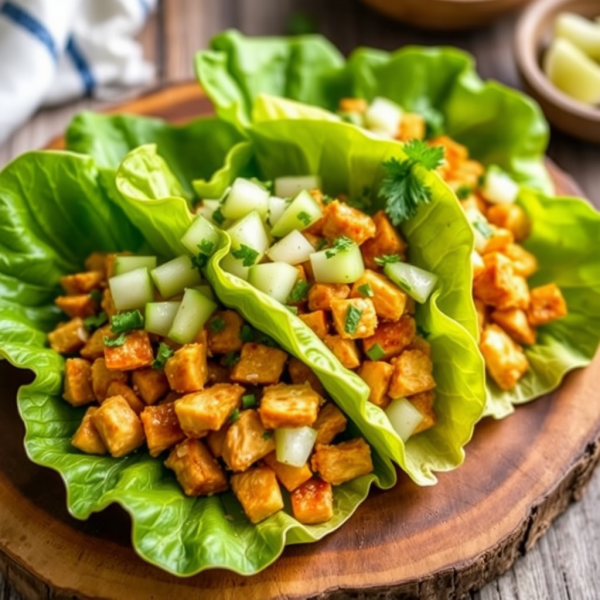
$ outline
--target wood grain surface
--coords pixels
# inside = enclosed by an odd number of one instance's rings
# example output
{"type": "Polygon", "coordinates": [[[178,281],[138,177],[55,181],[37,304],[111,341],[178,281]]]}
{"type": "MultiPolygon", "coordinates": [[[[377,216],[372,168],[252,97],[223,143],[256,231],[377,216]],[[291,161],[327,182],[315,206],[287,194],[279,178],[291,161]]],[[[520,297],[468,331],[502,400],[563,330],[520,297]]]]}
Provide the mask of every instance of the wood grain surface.
{"type": "MultiPolygon", "coordinates": [[[[325,34],[346,53],[358,45],[370,45],[388,49],[411,43],[456,45],[474,53],[478,61],[478,69],[484,78],[494,78],[515,87],[520,86],[512,51],[515,17],[504,18],[491,27],[469,33],[451,34],[431,34],[420,32],[387,20],[366,8],[357,0],[277,0],[163,0],[142,36],[145,53],[157,66],[155,85],[193,79],[192,55],[195,50],[206,46],[211,35],[227,27],[236,27],[248,34],[283,34],[292,15],[301,13],[313,18],[319,31],[325,34]]],[[[597,600],[600,596],[600,552],[600,514],[597,508],[600,501],[600,477],[597,473],[582,501],[572,506],[549,530],[536,545],[505,574],[478,592],[468,594],[475,600],[575,600],[597,600]]],[[[39,112],[6,143],[0,147],[0,165],[22,152],[42,145],[62,131],[74,113],[85,108],[106,108],[107,104],[92,100],[83,100],[67,106],[39,112]]],[[[600,147],[573,140],[554,131],[548,153],[562,168],[572,174],[592,201],[600,207],[600,147]]],[[[29,598],[47,597],[45,582],[32,581],[18,565],[9,561],[3,567],[29,598]]],[[[34,483],[26,483],[26,476],[16,469],[15,478],[27,490],[38,485],[50,499],[62,486],[49,471],[39,469],[34,483]]],[[[120,543],[127,544],[127,522],[112,514],[105,535],[121,531],[120,543]]],[[[20,599],[19,593],[0,576],[0,599],[20,599]]],[[[44,547],[46,562],[61,564],[62,558],[55,548],[44,547]]],[[[96,535],[102,535],[107,524],[98,522],[95,517],[85,524],[96,535]]],[[[110,561],[100,565],[94,579],[107,578],[110,561]]],[[[6,389],[6,371],[0,371],[0,390],[6,389]]],[[[590,472],[585,470],[575,479],[582,483],[590,472]]],[[[78,550],[84,559],[90,549],[83,547],[78,550]]],[[[526,546],[520,543],[517,555],[522,556],[526,546]]],[[[16,453],[23,452],[19,441],[14,447],[16,453]]],[[[24,542],[19,540],[14,547],[18,551],[24,542]]],[[[21,440],[22,430],[12,432],[21,440]]],[[[572,498],[580,496],[578,492],[566,494],[572,498]]],[[[73,597],[72,588],[63,597],[73,597]]],[[[367,597],[357,592],[352,598],[367,597]]],[[[595,456],[592,444],[588,456],[595,456]]],[[[452,577],[446,580],[452,590],[452,577]]],[[[530,411],[526,406],[518,415],[530,411]]],[[[37,513],[28,514],[27,522],[37,513]]],[[[512,416],[506,424],[518,418],[512,416]]],[[[597,401],[597,394],[590,399],[597,401]]],[[[541,515],[541,508],[534,512],[541,515]]]]}

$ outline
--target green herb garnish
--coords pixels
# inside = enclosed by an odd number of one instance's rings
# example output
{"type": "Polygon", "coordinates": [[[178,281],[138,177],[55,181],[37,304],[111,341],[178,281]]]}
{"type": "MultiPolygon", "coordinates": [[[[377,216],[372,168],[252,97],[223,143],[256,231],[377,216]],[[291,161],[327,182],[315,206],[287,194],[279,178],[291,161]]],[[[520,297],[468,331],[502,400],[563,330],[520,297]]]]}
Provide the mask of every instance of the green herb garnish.
{"type": "Polygon", "coordinates": [[[232,255],[237,259],[242,260],[242,264],[244,267],[248,267],[252,266],[255,262],[259,255],[259,252],[248,246],[241,243],[240,249],[232,250],[232,255]]]}
{"type": "Polygon", "coordinates": [[[369,283],[366,283],[359,286],[358,285],[358,290],[361,296],[366,298],[369,297],[374,297],[374,293],[369,283]]]}
{"type": "Polygon", "coordinates": [[[366,351],[366,353],[372,361],[376,361],[380,359],[386,355],[380,344],[376,342],[370,349],[366,351]]]}
{"type": "Polygon", "coordinates": [[[393,263],[402,262],[402,258],[397,254],[392,255],[384,255],[374,258],[375,263],[383,267],[389,263],[393,263]]]}
{"type": "Polygon", "coordinates": [[[473,192],[472,188],[470,186],[466,185],[462,185],[456,190],[456,194],[458,198],[458,199],[463,200],[468,199],[466,198],[470,197],[473,192]]]}
{"type": "Polygon", "coordinates": [[[239,335],[240,339],[244,342],[252,342],[254,339],[253,331],[251,327],[247,324],[245,324],[241,327],[239,335]]]}
{"type": "Polygon", "coordinates": [[[222,212],[221,207],[218,207],[212,214],[212,219],[216,224],[221,225],[225,222],[226,219],[222,212]]]}
{"type": "Polygon", "coordinates": [[[285,304],[283,306],[290,312],[295,315],[299,314],[298,313],[298,307],[285,304]]]}
{"type": "Polygon", "coordinates": [[[427,340],[430,335],[430,332],[426,330],[419,325],[417,325],[416,329],[418,334],[424,339],[427,340]]]}
{"type": "Polygon", "coordinates": [[[100,303],[101,302],[103,298],[103,294],[99,290],[95,289],[89,292],[89,294],[94,301],[98,303],[100,303]]]}
{"type": "Polygon", "coordinates": [[[265,441],[267,441],[272,438],[273,433],[269,431],[265,431],[262,436],[265,441]]]}
{"type": "Polygon", "coordinates": [[[327,241],[326,238],[320,238],[317,243],[315,250],[317,251],[321,250],[327,245],[327,241]]]}
{"type": "Polygon", "coordinates": [[[239,354],[236,352],[230,352],[223,356],[223,362],[224,366],[228,367],[232,367],[236,365],[240,358],[239,354]]]}
{"type": "Polygon", "coordinates": [[[297,219],[303,223],[306,227],[308,227],[311,221],[311,217],[307,212],[303,211],[302,211],[296,215],[297,219]]]}
{"type": "Polygon", "coordinates": [[[83,319],[83,323],[86,330],[91,331],[97,329],[106,323],[108,319],[106,312],[100,312],[98,315],[94,316],[87,317],[83,319]]]}
{"type": "Polygon", "coordinates": [[[472,222],[472,226],[486,239],[491,238],[494,234],[493,230],[487,222],[482,218],[478,218],[472,222]]]}
{"type": "Polygon", "coordinates": [[[247,324],[245,324],[241,327],[239,336],[242,341],[248,343],[256,343],[275,348],[279,348],[279,344],[269,336],[253,328],[247,324]]]}
{"type": "Polygon", "coordinates": [[[350,305],[347,311],[346,316],[344,327],[345,332],[351,335],[355,334],[359,325],[363,311],[359,309],[352,305],[350,305]]]}
{"type": "Polygon", "coordinates": [[[152,364],[152,368],[156,370],[163,370],[165,366],[167,360],[174,354],[174,350],[169,346],[165,343],[161,342],[158,349],[156,357],[152,364]]]}
{"type": "Polygon", "coordinates": [[[229,422],[233,424],[234,423],[238,420],[240,416],[240,412],[238,408],[236,408],[231,414],[229,418],[229,422]]]}
{"type": "Polygon", "coordinates": [[[296,303],[301,302],[307,299],[307,295],[310,285],[305,281],[301,279],[298,279],[288,297],[288,302],[296,303]]]}
{"type": "Polygon", "coordinates": [[[125,343],[127,334],[126,333],[122,333],[115,338],[111,338],[107,336],[104,337],[104,346],[111,348],[121,346],[125,343]]]}
{"type": "Polygon", "coordinates": [[[144,328],[144,318],[139,310],[135,310],[129,311],[119,314],[113,316],[111,326],[111,331],[114,333],[124,333],[132,330],[144,328]]]}
{"type": "Polygon", "coordinates": [[[324,252],[327,259],[329,259],[341,252],[345,251],[349,248],[354,245],[354,241],[344,235],[333,240],[332,247],[324,252]]]}
{"type": "Polygon", "coordinates": [[[208,261],[209,258],[210,257],[204,254],[200,253],[199,254],[191,258],[192,266],[193,269],[201,269],[205,267],[208,261]]]}
{"type": "Polygon", "coordinates": [[[253,394],[250,394],[242,396],[242,405],[243,409],[246,409],[254,407],[257,405],[257,401],[255,395],[253,394]]]}
{"type": "Polygon", "coordinates": [[[226,326],[225,322],[221,317],[217,316],[217,317],[211,320],[208,324],[208,326],[211,331],[212,332],[216,334],[224,330],[226,326]]]}

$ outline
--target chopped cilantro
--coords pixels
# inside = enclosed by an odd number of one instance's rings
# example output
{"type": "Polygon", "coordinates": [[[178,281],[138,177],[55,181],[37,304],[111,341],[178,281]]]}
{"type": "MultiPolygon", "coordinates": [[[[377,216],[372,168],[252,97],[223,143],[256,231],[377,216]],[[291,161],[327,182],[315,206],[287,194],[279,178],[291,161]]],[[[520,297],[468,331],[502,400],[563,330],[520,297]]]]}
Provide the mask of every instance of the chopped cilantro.
{"type": "Polygon", "coordinates": [[[472,226],[486,239],[488,239],[493,236],[494,233],[489,224],[482,218],[478,218],[472,222],[472,226]]]}
{"type": "Polygon", "coordinates": [[[296,216],[299,221],[300,221],[307,227],[309,226],[311,221],[311,217],[307,212],[303,211],[300,211],[296,216]]]}
{"type": "Polygon", "coordinates": [[[335,239],[332,244],[332,248],[325,251],[325,255],[327,259],[329,259],[341,252],[342,252],[354,245],[354,241],[344,235],[335,239]]]}
{"type": "Polygon", "coordinates": [[[320,238],[317,242],[315,249],[317,251],[321,250],[322,249],[327,245],[327,241],[326,238],[320,238]]]}
{"type": "Polygon", "coordinates": [[[213,253],[214,247],[214,242],[213,242],[209,240],[203,240],[198,246],[199,249],[202,254],[209,255],[213,253]]]}
{"type": "Polygon", "coordinates": [[[389,263],[393,263],[402,262],[402,258],[397,254],[392,255],[384,255],[374,258],[375,263],[382,267],[389,263]]]}
{"type": "Polygon", "coordinates": [[[288,297],[288,302],[296,303],[306,300],[308,291],[310,289],[310,285],[305,281],[301,279],[298,279],[288,297]]]}
{"type": "Polygon", "coordinates": [[[208,261],[209,257],[205,254],[199,253],[198,255],[194,256],[191,260],[193,269],[201,269],[205,267],[208,261]]]}
{"type": "Polygon", "coordinates": [[[106,312],[100,312],[98,315],[94,316],[87,317],[83,319],[83,323],[86,330],[91,331],[96,329],[100,327],[106,323],[108,319],[106,312]]]}
{"type": "Polygon", "coordinates": [[[222,225],[225,221],[226,219],[222,212],[221,207],[219,207],[213,212],[212,216],[212,220],[218,225],[222,225]]]}
{"type": "Polygon", "coordinates": [[[295,306],[288,305],[284,304],[283,306],[290,312],[295,315],[299,314],[298,313],[298,308],[295,306]]]}
{"type": "Polygon", "coordinates": [[[252,329],[248,324],[245,324],[241,327],[239,336],[242,341],[245,342],[252,342],[254,339],[254,337],[252,329]]]}
{"type": "Polygon", "coordinates": [[[255,395],[253,394],[250,394],[242,396],[242,405],[243,409],[246,409],[254,407],[257,405],[257,401],[255,395]]]}
{"type": "Polygon", "coordinates": [[[250,177],[248,180],[262,187],[271,193],[273,192],[274,188],[274,181],[272,180],[268,180],[262,181],[255,177],[250,177]]]}
{"type": "Polygon", "coordinates": [[[344,329],[347,334],[352,335],[356,333],[358,326],[360,322],[363,311],[357,308],[353,305],[350,305],[347,310],[345,322],[344,329]]]}
{"type": "Polygon", "coordinates": [[[211,331],[212,332],[216,334],[224,330],[226,326],[225,321],[219,316],[217,316],[208,323],[208,326],[211,331]]]}
{"type": "Polygon", "coordinates": [[[111,348],[121,346],[125,343],[126,339],[126,333],[123,332],[115,338],[111,338],[107,336],[104,337],[104,346],[111,348]]]}
{"type": "Polygon", "coordinates": [[[112,319],[111,330],[114,333],[122,333],[141,328],[144,326],[144,318],[139,310],[128,311],[120,314],[114,315],[112,319]]]}
{"type": "Polygon", "coordinates": [[[163,370],[166,362],[174,353],[173,349],[165,343],[161,342],[158,349],[156,357],[152,364],[152,368],[156,370],[163,370]]]}
{"type": "Polygon", "coordinates": [[[236,352],[230,352],[223,356],[223,365],[227,367],[232,367],[236,365],[240,358],[238,353],[236,352]]]}
{"type": "Polygon", "coordinates": [[[232,255],[237,259],[242,260],[242,264],[244,267],[248,267],[252,266],[255,262],[259,255],[259,252],[248,246],[241,243],[240,249],[232,250],[232,255]]]}
{"type": "Polygon", "coordinates": [[[370,348],[365,352],[371,360],[376,361],[380,359],[386,355],[380,344],[376,343],[370,348]]]}
{"type": "Polygon", "coordinates": [[[374,293],[369,283],[366,283],[359,286],[358,285],[358,290],[361,296],[366,298],[369,297],[374,297],[374,293]]]}
{"type": "Polygon", "coordinates": [[[429,338],[430,334],[430,332],[426,330],[419,325],[417,325],[416,330],[417,328],[417,332],[423,339],[427,340],[429,338]]]}
{"type": "Polygon", "coordinates": [[[332,202],[336,199],[326,194],[324,194],[322,198],[322,201],[324,205],[328,205],[332,203],[332,202]]]}
{"type": "Polygon", "coordinates": [[[461,185],[456,191],[456,196],[457,194],[458,199],[463,200],[467,199],[473,192],[472,188],[470,186],[466,185],[461,185]]]}
{"type": "Polygon", "coordinates": [[[103,295],[99,290],[95,289],[89,292],[89,294],[95,302],[99,303],[102,301],[103,295]]]}
{"type": "Polygon", "coordinates": [[[229,418],[229,422],[233,424],[234,423],[238,420],[240,416],[240,412],[238,408],[235,408],[233,412],[231,414],[229,418]]]}
{"type": "Polygon", "coordinates": [[[245,324],[241,327],[239,336],[242,341],[248,343],[252,342],[275,348],[277,348],[280,346],[272,338],[265,334],[253,328],[247,324],[245,324]]]}
{"type": "Polygon", "coordinates": [[[273,433],[269,431],[265,431],[262,436],[265,441],[267,441],[272,438],[273,433]]]}

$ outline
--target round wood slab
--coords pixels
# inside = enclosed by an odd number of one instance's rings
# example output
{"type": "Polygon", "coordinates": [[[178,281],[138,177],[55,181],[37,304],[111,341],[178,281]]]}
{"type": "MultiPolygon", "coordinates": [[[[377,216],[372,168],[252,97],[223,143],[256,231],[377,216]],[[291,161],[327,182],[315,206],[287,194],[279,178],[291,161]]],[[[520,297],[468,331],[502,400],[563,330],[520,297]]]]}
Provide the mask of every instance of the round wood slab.
{"type": "MultiPolygon", "coordinates": [[[[580,498],[600,457],[600,415],[597,390],[600,385],[600,355],[590,368],[570,374],[558,392],[518,409],[516,414],[500,422],[486,420],[478,425],[464,465],[454,472],[440,475],[437,487],[419,488],[402,474],[398,486],[387,492],[375,491],[342,528],[319,543],[289,547],[275,564],[258,575],[245,578],[219,569],[181,580],[143,562],[129,546],[130,520],[122,510],[114,506],[82,523],[70,517],[66,509],[64,486],[57,474],[29,462],[23,449],[24,428],[16,411],[16,389],[32,377],[0,362],[0,400],[3,412],[0,422],[0,567],[10,583],[28,599],[91,598],[141,600],[172,597],[181,600],[235,600],[243,595],[250,600],[315,597],[334,598],[349,592],[404,598],[457,598],[499,576],[530,548],[571,502],[580,498]]],[[[151,114],[179,122],[212,110],[196,84],[187,84],[158,92],[119,108],[120,112],[151,114]]],[[[549,164],[559,191],[577,194],[579,189],[567,176],[549,164]]],[[[56,140],[51,147],[62,147],[62,140],[56,140]]]]}

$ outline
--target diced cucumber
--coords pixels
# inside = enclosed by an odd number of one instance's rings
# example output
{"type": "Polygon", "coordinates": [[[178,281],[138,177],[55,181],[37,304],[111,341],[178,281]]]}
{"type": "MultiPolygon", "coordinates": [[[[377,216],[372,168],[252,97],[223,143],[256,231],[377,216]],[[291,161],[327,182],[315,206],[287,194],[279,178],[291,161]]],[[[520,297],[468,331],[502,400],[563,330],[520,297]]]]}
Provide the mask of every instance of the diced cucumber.
{"type": "Polygon", "coordinates": [[[311,265],[313,270],[315,281],[319,283],[352,283],[359,279],[364,273],[364,264],[359,246],[353,243],[346,248],[338,251],[332,249],[328,249],[312,253],[310,256],[311,265]]]}
{"type": "Polygon", "coordinates": [[[283,428],[275,430],[276,454],[277,461],[291,466],[300,467],[305,465],[311,453],[315,443],[317,435],[317,431],[308,426],[297,428],[283,428]]]}
{"type": "Polygon", "coordinates": [[[248,282],[255,287],[281,303],[285,303],[298,277],[298,270],[294,267],[284,262],[274,262],[256,265],[249,268],[248,277],[248,282]]]}
{"type": "Polygon", "coordinates": [[[237,178],[233,183],[230,191],[222,206],[222,212],[225,217],[231,219],[240,219],[252,211],[257,211],[263,220],[266,218],[268,208],[269,192],[259,184],[244,178],[237,178]]]}
{"type": "Polygon", "coordinates": [[[513,203],[516,199],[519,192],[519,186],[510,176],[495,165],[490,165],[486,172],[482,189],[483,196],[490,202],[500,204],[513,203]]]}
{"type": "Polygon", "coordinates": [[[438,282],[438,276],[434,274],[409,264],[401,262],[386,263],[384,267],[384,271],[391,281],[397,285],[417,302],[421,303],[425,303],[438,282]]]}
{"type": "Polygon", "coordinates": [[[116,309],[120,311],[144,308],[146,304],[153,301],[153,289],[152,282],[149,271],[145,266],[126,273],[112,277],[108,281],[112,296],[116,309]]]}
{"type": "Polygon", "coordinates": [[[114,271],[115,275],[123,274],[137,269],[146,267],[150,270],[156,267],[157,259],[155,256],[116,256],[114,262],[114,271]]]}
{"type": "Polygon", "coordinates": [[[271,247],[266,253],[269,258],[275,262],[284,262],[292,265],[296,265],[309,260],[310,254],[314,253],[314,248],[301,232],[294,230],[271,247]]]}
{"type": "Polygon", "coordinates": [[[600,27],[598,23],[587,19],[579,14],[565,12],[558,15],[555,22],[555,33],[556,37],[563,38],[568,40],[579,48],[587,55],[597,61],[600,61],[600,27]]]}
{"type": "Polygon", "coordinates": [[[403,112],[400,106],[386,98],[376,97],[369,106],[364,116],[367,128],[384,136],[395,138],[398,134],[403,112]]]}
{"type": "Polygon", "coordinates": [[[166,299],[180,293],[187,287],[191,287],[202,283],[202,278],[198,270],[192,263],[190,256],[183,255],[157,267],[151,271],[152,278],[162,297],[166,299]]]}
{"type": "Polygon", "coordinates": [[[219,235],[214,226],[203,216],[199,215],[194,220],[182,237],[181,242],[194,257],[200,253],[207,255],[211,255],[216,250],[219,239],[219,235]]]}
{"type": "Polygon", "coordinates": [[[220,200],[214,199],[206,199],[202,201],[201,206],[196,210],[197,214],[202,215],[212,223],[219,225],[218,223],[215,223],[213,216],[216,210],[220,208],[220,200]]]}
{"type": "Polygon", "coordinates": [[[393,399],[385,412],[393,428],[404,442],[407,441],[424,418],[422,414],[405,398],[393,399]]]}
{"type": "Polygon", "coordinates": [[[301,231],[307,228],[322,217],[322,211],[317,201],[306,191],[301,191],[288,206],[285,210],[272,229],[271,234],[275,237],[283,237],[292,231],[297,230],[301,231]]]}
{"type": "Polygon", "coordinates": [[[195,286],[191,289],[194,289],[198,291],[210,299],[216,301],[216,298],[212,288],[208,285],[198,285],[200,286],[195,286]]]}
{"type": "Polygon", "coordinates": [[[246,281],[248,278],[249,267],[243,266],[242,260],[235,258],[230,252],[220,261],[220,266],[224,271],[236,276],[246,281]]]}
{"type": "Polygon", "coordinates": [[[271,229],[280,218],[282,216],[288,205],[288,203],[285,199],[275,196],[269,197],[269,206],[267,222],[271,229]]]}
{"type": "MultiPolygon", "coordinates": [[[[260,216],[258,212],[252,211],[227,229],[227,233],[231,236],[232,246],[232,253],[245,246],[255,251],[257,254],[253,262],[243,266],[250,266],[260,261],[264,255],[270,244],[270,239],[260,216]]],[[[250,262],[249,258],[246,262],[250,262]]]]}
{"type": "Polygon", "coordinates": [[[169,330],[168,337],[174,341],[182,344],[191,343],[212,314],[217,308],[217,304],[196,289],[186,289],[179,308],[175,316],[171,329],[169,330]]]}
{"type": "Polygon", "coordinates": [[[176,314],[180,306],[181,302],[172,302],[151,302],[146,305],[145,312],[145,328],[148,332],[163,336],[167,336],[172,326],[176,314]]]}
{"type": "Polygon", "coordinates": [[[289,198],[294,197],[304,190],[309,191],[315,189],[321,189],[322,184],[321,179],[318,175],[308,175],[304,176],[288,176],[276,178],[274,181],[274,189],[275,195],[284,198],[289,198]]]}

